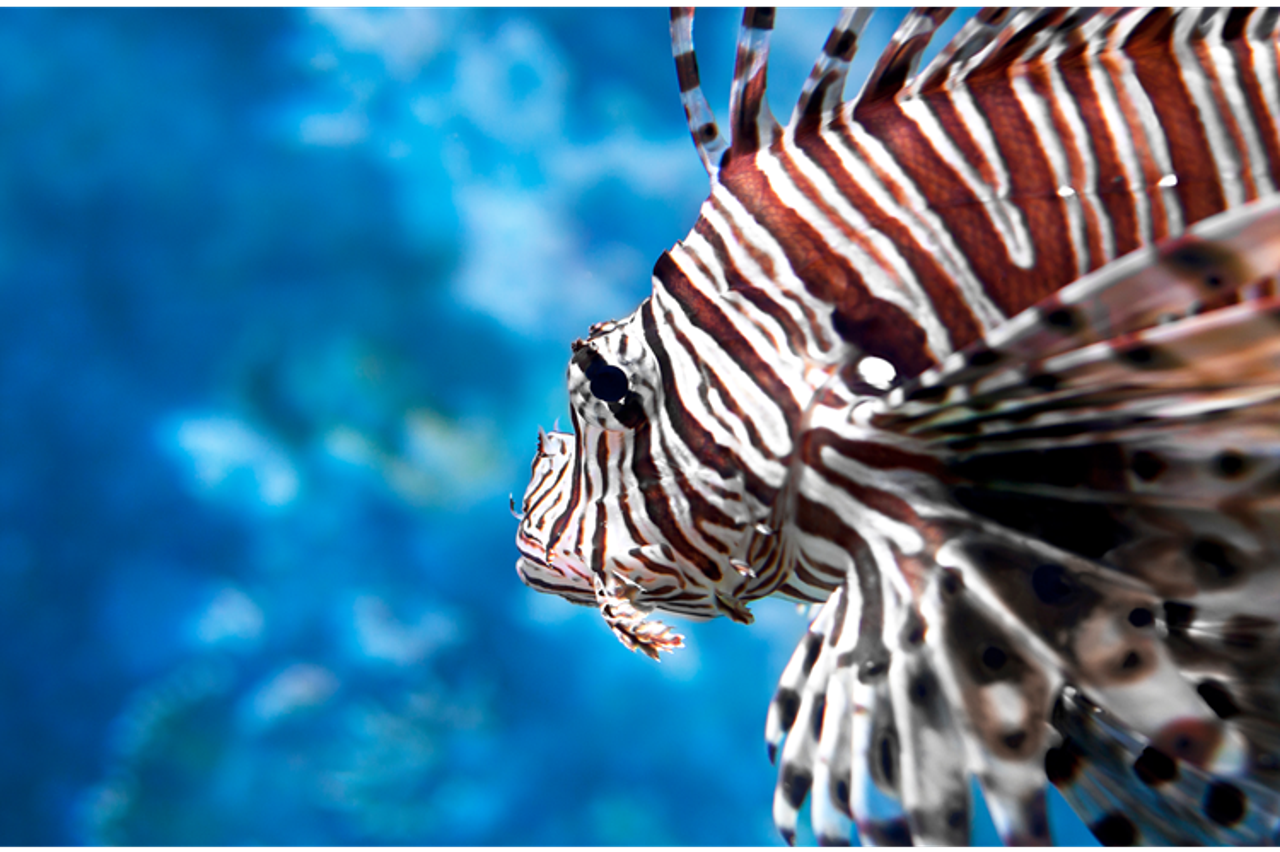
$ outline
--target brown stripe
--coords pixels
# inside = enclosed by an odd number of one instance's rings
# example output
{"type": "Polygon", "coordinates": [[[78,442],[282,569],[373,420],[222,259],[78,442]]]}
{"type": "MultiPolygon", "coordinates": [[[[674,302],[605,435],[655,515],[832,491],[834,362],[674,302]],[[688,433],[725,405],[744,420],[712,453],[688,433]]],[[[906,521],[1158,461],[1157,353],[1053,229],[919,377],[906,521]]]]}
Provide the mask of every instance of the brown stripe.
{"type": "Polygon", "coordinates": [[[841,455],[873,468],[883,470],[913,470],[938,478],[944,476],[945,466],[932,455],[908,452],[882,443],[847,439],[827,429],[813,429],[805,437],[815,442],[818,447],[830,447],[841,455]]]}
{"type": "MultiPolygon", "coordinates": [[[[1174,20],[1170,9],[1155,9],[1140,22],[1124,44],[1123,51],[1132,63],[1134,71],[1154,110],[1167,142],[1172,167],[1179,180],[1174,191],[1182,208],[1184,221],[1188,225],[1224,209],[1225,203],[1215,164],[1199,114],[1181,78],[1171,43],[1174,29],[1174,20]]],[[[1149,157],[1143,156],[1148,185],[1156,183],[1160,177],[1149,157]]],[[[1160,219],[1153,210],[1153,222],[1156,239],[1163,237],[1160,219]]],[[[1130,117],[1131,129],[1137,135],[1140,126],[1135,115],[1130,117]]],[[[1157,189],[1151,192],[1154,209],[1160,194],[1157,189]]],[[[1147,145],[1139,144],[1140,152],[1147,154],[1147,145]]]]}
{"type": "MultiPolygon", "coordinates": [[[[1115,139],[1110,131],[1102,109],[1102,96],[1096,87],[1082,56],[1088,45],[1082,41],[1079,45],[1068,50],[1059,61],[1061,79],[1077,109],[1093,154],[1096,175],[1093,187],[1083,187],[1096,193],[1109,221],[1101,224],[1110,229],[1114,246],[1114,256],[1121,256],[1139,247],[1143,243],[1139,231],[1135,198],[1128,188],[1128,180],[1122,164],[1115,139]]],[[[1090,270],[1095,269],[1111,259],[1100,253],[1090,258],[1090,270]]],[[[1113,84],[1109,78],[1104,84],[1109,91],[1113,84]]]]}
{"type": "MultiPolygon", "coordinates": [[[[651,298],[645,302],[641,311],[648,344],[658,363],[660,372],[664,379],[663,405],[674,430],[698,460],[726,479],[734,475],[735,469],[733,464],[709,436],[694,423],[690,423],[673,382],[674,368],[664,345],[658,334],[651,298]]],[[[637,443],[633,465],[641,491],[647,493],[656,483],[656,468],[652,468],[652,459],[642,459],[640,448],[637,443]],[[655,471],[652,475],[655,481],[648,479],[651,469],[655,471]]],[[[656,418],[647,422],[653,423],[656,418]]]]}
{"type": "Polygon", "coordinates": [[[926,48],[937,29],[951,14],[952,9],[922,9],[913,11],[911,15],[928,18],[933,21],[934,26],[929,30],[911,37],[896,45],[892,44],[880,58],[865,87],[865,92],[854,109],[854,118],[860,120],[863,112],[875,108],[877,103],[893,98],[905,85],[913,63],[926,48]]]}
{"type": "MultiPolygon", "coordinates": [[[[883,234],[899,251],[932,304],[935,315],[948,331],[953,349],[962,348],[982,335],[982,329],[951,277],[935,258],[937,253],[923,250],[905,225],[894,216],[884,213],[868,195],[848,176],[835,153],[824,138],[817,134],[796,135],[796,143],[800,150],[835,183],[852,206],[866,217],[871,228],[883,234]]],[[[874,258],[879,252],[829,206],[809,180],[802,175],[788,156],[779,148],[779,160],[793,182],[851,242],[856,242],[874,258]]],[[[947,353],[936,353],[940,358],[947,353]]]]}
{"type": "Polygon", "coordinates": [[[584,451],[582,435],[582,425],[575,410],[571,405],[570,414],[576,441],[576,450],[574,454],[572,476],[570,483],[570,494],[563,511],[553,524],[547,538],[546,548],[548,553],[555,547],[578,507],[582,473],[582,458],[584,451]]]}
{"type": "Polygon", "coordinates": [[[695,53],[692,49],[676,56],[676,64],[678,81],[682,94],[698,87],[700,83],[698,67],[695,53]]]}
{"type": "Polygon", "coordinates": [[[843,79],[839,71],[833,69],[828,71],[819,78],[805,103],[800,119],[796,127],[797,135],[807,132],[815,132],[820,124],[827,92],[830,88],[843,79]]]}
{"type": "MultiPolygon", "coordinates": [[[[592,572],[603,577],[607,538],[608,516],[601,501],[597,503],[597,515],[592,540],[591,566],[592,572]]],[[[607,482],[609,458],[609,451],[605,434],[600,434],[597,438],[597,447],[595,465],[602,480],[601,487],[601,497],[607,494],[607,482]]],[[[589,489],[587,496],[588,503],[590,503],[592,495],[589,489]]]]}
{"type": "Polygon", "coordinates": [[[540,591],[557,595],[565,598],[574,603],[585,605],[592,605],[596,602],[594,592],[584,592],[579,586],[563,585],[543,580],[528,573],[524,573],[521,578],[525,584],[540,591]]]}
{"type": "MultiPolygon", "coordinates": [[[[713,389],[719,394],[725,408],[729,409],[732,419],[746,430],[749,443],[763,454],[768,454],[768,450],[753,419],[743,409],[729,389],[715,372],[709,369],[703,371],[703,382],[698,383],[698,395],[709,415],[720,421],[727,431],[733,432],[733,424],[719,417],[711,406],[710,393],[713,389]]],[[[697,347],[674,325],[668,314],[667,325],[675,336],[679,345],[696,357],[697,347]]]]}
{"type": "MultiPolygon", "coordinates": [[[[732,130],[732,146],[731,153],[733,157],[747,157],[757,152],[761,145],[758,123],[765,95],[767,72],[767,68],[762,67],[752,78],[743,80],[741,92],[736,111],[730,115],[730,126],[732,130]]],[[[739,47],[735,72],[735,82],[744,77],[754,60],[755,52],[744,47],[739,47]]]]}
{"type": "Polygon", "coordinates": [[[742,27],[750,29],[763,30],[772,30],[774,25],[776,9],[772,7],[749,7],[744,10],[742,22],[742,27]]]}
{"type": "Polygon", "coordinates": [[[795,560],[789,575],[789,582],[798,581],[811,588],[820,590],[824,593],[824,597],[809,597],[816,602],[820,602],[825,599],[825,593],[830,593],[839,585],[839,581],[834,581],[828,578],[812,573],[800,560],[795,560]]]}
{"type": "MultiPolygon", "coordinates": [[[[1011,316],[1063,286],[1075,277],[1075,259],[1063,200],[1059,198],[1049,162],[1035,129],[1013,89],[1011,81],[998,85],[985,85],[971,90],[975,105],[994,132],[993,137],[1008,176],[1010,198],[1021,210],[1035,253],[1031,269],[1015,268],[1005,256],[995,258],[1006,267],[1003,274],[994,270],[983,276],[987,291],[1005,314],[1011,316]]],[[[998,248],[995,254],[1004,255],[998,248]]]]}
{"type": "MultiPolygon", "coordinates": [[[[1065,113],[1074,106],[1058,97],[1054,90],[1050,68],[1045,60],[1039,59],[1028,67],[1026,77],[1035,93],[1047,104],[1054,133],[1061,140],[1066,159],[1067,173],[1066,179],[1072,187],[1082,194],[1090,189],[1086,177],[1086,157],[1090,156],[1090,139],[1076,139],[1065,113]]],[[[1086,271],[1101,265],[1105,256],[1102,238],[1102,230],[1105,226],[1093,205],[1086,203],[1081,199],[1080,209],[1085,231],[1085,244],[1081,249],[1086,255],[1079,259],[1086,271]]]]}
{"type": "MultiPolygon", "coordinates": [[[[779,302],[740,274],[732,262],[722,239],[717,231],[703,218],[699,218],[693,229],[706,240],[715,254],[729,290],[741,296],[772,319],[782,328],[790,351],[798,355],[805,353],[807,339],[803,331],[779,302]]],[[[696,254],[690,251],[689,256],[708,279],[714,281],[715,277],[696,254]]],[[[732,221],[726,217],[726,221],[732,225],[732,221]]]]}
{"type": "MultiPolygon", "coordinates": [[[[585,550],[585,538],[587,531],[586,521],[588,509],[594,502],[595,487],[593,478],[590,474],[590,470],[583,464],[584,472],[580,480],[586,484],[582,499],[580,521],[577,527],[577,538],[574,550],[581,555],[585,550]]],[[[603,440],[602,430],[596,430],[595,438],[598,458],[603,440]]]]}
{"type": "Polygon", "coordinates": [[[823,50],[828,57],[846,62],[850,62],[856,52],[858,38],[855,32],[845,29],[833,28],[826,41],[823,50]]]}
{"type": "MultiPolygon", "coordinates": [[[[779,299],[786,299],[803,315],[808,325],[807,337],[817,342],[822,351],[829,351],[837,342],[832,340],[825,319],[818,316],[810,305],[800,294],[792,292],[792,288],[778,287],[774,296],[779,299]]],[[[722,217],[735,244],[750,255],[760,268],[763,274],[776,284],[776,276],[772,258],[751,240],[747,239],[738,226],[733,216],[728,213],[718,198],[712,196],[711,201],[713,207],[722,217]]],[[[725,250],[723,258],[727,268],[735,268],[725,250]]],[[[724,243],[717,234],[717,244],[723,249],[724,243]]]]}
{"type": "MultiPolygon", "coordinates": [[[[619,497],[619,505],[624,524],[632,541],[641,544],[644,540],[634,519],[630,495],[624,491],[619,497]]],[[[684,583],[683,575],[678,568],[664,564],[656,560],[652,560],[640,554],[632,554],[632,556],[643,563],[650,572],[675,577],[679,582],[684,583]]]]}
{"type": "MultiPolygon", "coordinates": [[[[1253,68],[1253,48],[1241,37],[1233,37],[1228,43],[1234,62],[1239,89],[1245,101],[1248,113],[1259,138],[1267,161],[1253,165],[1256,170],[1265,166],[1265,172],[1272,177],[1273,186],[1280,175],[1280,139],[1276,125],[1270,120],[1259,79],[1253,68]]],[[[1233,10],[1228,23],[1235,19],[1236,13],[1243,10],[1233,10]]]]}
{"type": "MultiPolygon", "coordinates": [[[[839,545],[853,560],[860,601],[858,631],[858,640],[853,653],[862,661],[886,656],[882,640],[884,625],[883,593],[881,572],[865,540],[829,507],[801,496],[797,501],[795,521],[798,527],[809,534],[819,536],[839,545]]],[[[848,597],[847,587],[844,597],[848,597]]]]}
{"type": "Polygon", "coordinates": [[[832,253],[815,230],[796,213],[780,201],[754,162],[740,161],[720,173],[720,180],[762,226],[767,229],[782,248],[792,270],[813,296],[834,306],[833,322],[842,336],[858,345],[868,354],[883,358],[893,364],[899,375],[914,376],[934,363],[934,356],[927,348],[923,331],[911,316],[897,306],[872,296],[861,277],[846,260],[832,253]]]}
{"type": "Polygon", "coordinates": [[[538,494],[537,499],[529,506],[524,509],[524,513],[531,516],[536,514],[537,510],[547,498],[555,493],[560,482],[570,467],[563,464],[556,473],[554,481],[548,486],[543,486],[547,478],[552,475],[550,470],[536,485],[531,483],[527,493],[538,494]]]}
{"type": "Polygon", "coordinates": [[[1031,21],[1011,31],[1000,46],[991,53],[986,60],[971,73],[969,80],[973,82],[990,78],[1003,80],[1007,75],[1011,66],[1022,58],[1023,54],[1030,48],[1035,37],[1045,29],[1060,23],[1069,12],[1065,9],[1051,9],[1043,12],[1031,21]]]}
{"type": "MultiPolygon", "coordinates": [[[[772,258],[759,246],[753,241],[746,238],[731,215],[724,208],[718,199],[712,197],[711,202],[713,207],[723,218],[735,243],[750,256],[766,277],[772,280],[776,280],[776,272],[772,258]]],[[[737,274],[736,267],[732,263],[726,250],[722,259],[726,264],[726,269],[733,268],[735,276],[730,286],[746,279],[737,274]]],[[[718,245],[723,246],[723,242],[717,233],[718,245]]],[[[714,233],[714,229],[708,223],[707,227],[714,233]]]]}
{"type": "Polygon", "coordinates": [[[801,460],[838,489],[843,491],[872,510],[892,519],[916,528],[922,527],[919,517],[906,501],[886,491],[866,485],[830,468],[821,458],[821,451],[831,445],[823,441],[824,435],[807,433],[801,444],[801,460]]]}
{"type": "MultiPolygon", "coordinates": [[[[1252,162],[1248,145],[1241,127],[1223,89],[1223,81],[1218,67],[1210,53],[1210,46],[1204,38],[1193,41],[1193,52],[1197,61],[1203,69],[1208,80],[1212,106],[1236,156],[1239,169],[1235,175],[1241,179],[1245,202],[1257,199],[1258,195],[1251,177],[1255,169],[1261,166],[1252,162]]],[[[1232,82],[1233,93],[1240,94],[1237,84],[1232,82]]],[[[1231,63],[1234,71],[1234,56],[1231,63]]]]}
{"type": "Polygon", "coordinates": [[[779,593],[784,594],[794,599],[812,603],[819,603],[826,599],[821,598],[809,593],[802,592],[794,586],[789,583],[785,583],[776,590],[779,593]]]}
{"type": "MultiPolygon", "coordinates": [[[[729,546],[716,537],[708,534],[707,527],[713,525],[731,529],[736,526],[734,519],[725,514],[717,505],[709,501],[694,489],[682,469],[673,466],[671,473],[676,488],[689,504],[690,519],[706,540],[706,544],[714,550],[722,554],[729,555],[729,546]]],[[[716,567],[713,574],[707,574],[714,580],[720,580],[720,570],[716,567]]]]}
{"type": "Polygon", "coordinates": [[[718,581],[722,576],[717,566],[698,549],[687,537],[671,509],[661,482],[658,467],[654,464],[651,444],[653,429],[648,422],[634,432],[635,457],[633,461],[633,470],[641,483],[646,515],[650,522],[656,526],[665,541],[677,555],[681,557],[703,576],[713,582],[718,581]]]}
{"type": "MultiPolygon", "coordinates": [[[[1011,199],[1019,204],[1035,247],[1035,263],[1029,270],[1014,266],[984,207],[939,155],[916,123],[907,119],[895,103],[869,114],[862,123],[865,130],[883,144],[946,227],[957,247],[965,256],[987,295],[1004,314],[1012,316],[1075,278],[1064,210],[1050,178],[1049,166],[1036,137],[1007,81],[1002,86],[992,82],[972,92],[977,107],[1000,132],[995,137],[1011,178],[1011,199]]],[[[963,154],[990,180],[990,171],[964,130],[958,114],[945,97],[930,100],[947,137],[957,142],[963,154]]],[[[834,123],[840,139],[855,156],[862,156],[846,123],[834,123]]]]}
{"type": "Polygon", "coordinates": [[[1013,10],[1007,7],[989,7],[980,10],[975,16],[979,21],[985,24],[992,25],[999,25],[1003,23],[1005,19],[1013,10]]]}
{"type": "MultiPolygon", "coordinates": [[[[782,411],[785,421],[793,427],[798,422],[800,411],[787,387],[777,375],[773,366],[745,340],[717,304],[710,299],[693,285],[665,251],[655,266],[654,277],[689,316],[690,320],[713,339],[719,347],[749,375],[782,411]]],[[[651,344],[656,336],[656,330],[649,336],[651,344]]],[[[669,403],[673,394],[665,394],[669,403]]],[[[668,368],[663,373],[671,375],[668,368]]]]}
{"type": "Polygon", "coordinates": [[[705,601],[706,597],[706,592],[702,590],[692,591],[683,590],[663,598],[673,602],[681,602],[696,603],[705,601]]]}

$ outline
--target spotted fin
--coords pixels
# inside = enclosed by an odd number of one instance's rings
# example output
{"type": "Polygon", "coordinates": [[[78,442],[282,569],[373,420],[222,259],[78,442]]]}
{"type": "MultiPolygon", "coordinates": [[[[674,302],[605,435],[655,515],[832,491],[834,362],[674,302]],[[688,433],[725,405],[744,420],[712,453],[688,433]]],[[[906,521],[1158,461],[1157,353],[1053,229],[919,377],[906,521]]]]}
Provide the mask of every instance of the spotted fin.
{"type": "Polygon", "coordinates": [[[855,619],[843,586],[822,606],[783,673],[766,721],[766,739],[771,759],[780,758],[779,779],[774,798],[774,821],[787,843],[794,843],[798,814],[806,798],[812,793],[811,819],[818,842],[823,845],[847,844],[851,819],[864,845],[911,845],[912,836],[901,801],[899,738],[886,670],[872,670],[861,680],[854,665],[858,626],[845,621],[855,619]]]}
{"type": "MultiPolygon", "coordinates": [[[[930,446],[948,472],[950,497],[968,514],[935,558],[961,580],[980,613],[1035,655],[1051,683],[1066,685],[1053,722],[1065,740],[1046,757],[1049,774],[1102,840],[1164,844],[1271,842],[1275,829],[1274,791],[1280,790],[1280,727],[1274,717],[1280,685],[1280,300],[1272,294],[1280,262],[1280,204],[1273,199],[1220,214],[1180,239],[1133,254],[1072,285],[894,393],[875,423],[930,446]],[[1149,785],[1140,776],[1167,772],[1178,768],[1177,778],[1149,785]],[[1079,759],[1080,771],[1066,774],[1067,758],[1079,759]]],[[[931,614],[936,625],[970,617],[942,607],[931,614]]],[[[962,695],[973,688],[962,666],[951,670],[962,695]]],[[[965,714],[977,730],[989,714],[970,706],[965,714]]],[[[998,783],[986,784],[995,814],[1000,811],[998,783]]]]}
{"type": "Polygon", "coordinates": [[[975,615],[958,598],[947,573],[934,570],[936,581],[923,593],[921,609],[888,590],[884,638],[890,649],[887,656],[866,653],[865,633],[877,625],[857,623],[862,609],[848,585],[839,589],[821,611],[784,672],[768,718],[766,735],[772,757],[785,736],[773,815],[785,839],[793,841],[798,810],[811,791],[813,827],[820,843],[833,844],[848,828],[835,814],[851,816],[865,845],[969,844],[972,818],[969,778],[975,774],[986,789],[1000,834],[1007,842],[1041,844],[1048,840],[1041,755],[1048,744],[1047,716],[1053,688],[1063,680],[1029,656],[1024,662],[1015,649],[1023,643],[1007,636],[997,644],[1008,650],[1003,682],[992,685],[992,654],[974,654],[974,641],[1000,633],[993,619],[975,615]]]}
{"type": "Polygon", "coordinates": [[[1188,760],[1171,755],[1168,744],[1154,744],[1129,732],[1126,727],[1074,689],[1066,690],[1055,707],[1052,721],[1063,740],[1046,754],[1046,773],[1104,845],[1243,845],[1275,842],[1280,819],[1280,798],[1275,791],[1240,777],[1240,773],[1209,774],[1188,760]]]}
{"type": "Polygon", "coordinates": [[[766,741],[771,762],[778,758],[777,749],[782,745],[779,782],[775,791],[773,811],[775,824],[788,843],[794,843],[798,813],[812,787],[815,774],[815,760],[825,721],[827,683],[834,665],[834,655],[821,653],[831,637],[836,634],[832,627],[843,626],[836,622],[841,594],[837,592],[833,600],[821,609],[784,671],[766,719],[766,741]]]}

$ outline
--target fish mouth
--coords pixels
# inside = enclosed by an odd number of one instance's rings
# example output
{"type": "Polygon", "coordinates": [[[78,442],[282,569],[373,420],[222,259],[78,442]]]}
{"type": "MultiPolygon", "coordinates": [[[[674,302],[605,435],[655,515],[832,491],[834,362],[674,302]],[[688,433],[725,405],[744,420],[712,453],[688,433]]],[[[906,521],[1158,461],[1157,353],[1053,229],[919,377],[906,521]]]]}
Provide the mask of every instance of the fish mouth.
{"type": "Polygon", "coordinates": [[[565,573],[535,558],[521,557],[516,561],[516,571],[523,583],[538,592],[554,594],[576,604],[591,606],[595,606],[597,602],[595,593],[589,580],[574,573],[565,573]]]}
{"type": "Polygon", "coordinates": [[[571,560],[558,560],[554,564],[546,559],[545,544],[522,534],[517,535],[517,547],[520,553],[515,565],[518,576],[524,584],[540,592],[555,594],[575,603],[594,606],[597,601],[590,574],[585,568],[574,565],[571,560]]]}
{"type": "Polygon", "coordinates": [[[539,428],[537,449],[531,472],[531,479],[521,504],[520,521],[515,541],[520,554],[515,567],[522,582],[535,590],[559,595],[575,603],[595,605],[596,599],[591,573],[582,558],[559,543],[564,533],[565,515],[573,510],[571,504],[574,437],[571,433],[546,432],[539,428]]]}

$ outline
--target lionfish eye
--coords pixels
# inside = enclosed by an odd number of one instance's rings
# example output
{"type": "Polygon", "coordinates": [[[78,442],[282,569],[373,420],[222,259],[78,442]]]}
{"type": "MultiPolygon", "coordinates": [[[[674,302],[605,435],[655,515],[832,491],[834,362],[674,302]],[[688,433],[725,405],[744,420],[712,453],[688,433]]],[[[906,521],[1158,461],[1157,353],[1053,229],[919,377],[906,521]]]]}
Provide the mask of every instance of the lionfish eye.
{"type": "Polygon", "coordinates": [[[618,402],[625,397],[629,389],[627,376],[620,368],[606,363],[602,360],[594,360],[586,369],[585,374],[588,379],[591,393],[598,399],[605,402],[618,402]]]}

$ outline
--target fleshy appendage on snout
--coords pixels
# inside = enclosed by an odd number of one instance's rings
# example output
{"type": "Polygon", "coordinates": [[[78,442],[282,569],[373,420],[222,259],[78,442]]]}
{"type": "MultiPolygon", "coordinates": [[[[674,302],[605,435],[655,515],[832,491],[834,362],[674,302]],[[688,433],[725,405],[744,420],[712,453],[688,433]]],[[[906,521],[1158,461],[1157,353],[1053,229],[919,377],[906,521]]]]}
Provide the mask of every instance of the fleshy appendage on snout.
{"type": "Polygon", "coordinates": [[[660,651],[670,651],[683,646],[683,637],[661,622],[647,620],[648,607],[636,602],[643,588],[618,572],[609,572],[607,576],[594,572],[573,545],[579,538],[579,521],[572,480],[574,448],[574,434],[540,431],[538,448],[533,465],[530,483],[522,501],[522,515],[517,537],[517,547],[521,554],[516,564],[517,573],[525,584],[538,591],[556,594],[575,604],[597,606],[615,636],[630,650],[639,650],[657,661],[660,651]]]}

